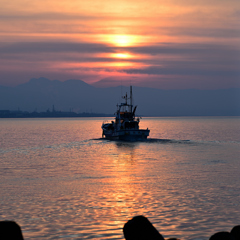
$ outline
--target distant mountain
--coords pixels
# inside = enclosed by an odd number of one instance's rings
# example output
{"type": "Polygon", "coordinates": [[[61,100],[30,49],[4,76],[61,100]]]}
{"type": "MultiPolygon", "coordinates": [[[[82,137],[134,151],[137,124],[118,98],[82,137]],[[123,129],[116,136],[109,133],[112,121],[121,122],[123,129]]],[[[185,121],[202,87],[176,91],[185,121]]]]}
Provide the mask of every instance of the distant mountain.
{"type": "Polygon", "coordinates": [[[136,77],[125,77],[125,78],[122,76],[116,76],[114,77],[108,77],[100,80],[96,82],[91,84],[93,86],[99,88],[106,88],[106,86],[109,87],[125,86],[129,86],[129,83],[134,83],[136,81],[136,77]]]}
{"type": "MultiPolygon", "coordinates": [[[[121,96],[129,91],[129,87],[120,87],[100,88],[89,85],[80,80],[70,80],[63,82],[56,80],[52,81],[45,78],[34,79],[28,82],[14,87],[8,87],[0,86],[0,110],[8,110],[37,111],[42,111],[51,110],[53,105],[57,111],[65,111],[88,112],[112,114],[116,111],[116,104],[122,102],[121,96]]],[[[165,90],[137,87],[133,87],[133,92],[134,104],[138,105],[137,111],[137,115],[160,116],[240,116],[240,89],[203,90],[190,89],[184,90],[165,90]]]]}

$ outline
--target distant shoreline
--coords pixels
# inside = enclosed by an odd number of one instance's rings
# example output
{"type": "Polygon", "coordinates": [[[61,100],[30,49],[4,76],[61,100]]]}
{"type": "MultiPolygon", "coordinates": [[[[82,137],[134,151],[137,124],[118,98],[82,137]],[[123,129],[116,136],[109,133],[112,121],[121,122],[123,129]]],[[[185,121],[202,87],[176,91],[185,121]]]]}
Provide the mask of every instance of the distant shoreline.
{"type": "MultiPolygon", "coordinates": [[[[40,112],[17,111],[5,110],[0,110],[0,118],[74,118],[81,117],[85,118],[92,117],[114,117],[114,115],[113,114],[95,113],[90,113],[84,112],[80,113],[72,112],[52,111],[40,112]]],[[[172,115],[152,116],[146,116],[141,116],[145,118],[150,117],[240,117],[240,115],[172,115]]]]}
{"type": "Polygon", "coordinates": [[[55,118],[68,117],[72,118],[77,117],[113,117],[113,115],[112,114],[96,113],[89,113],[83,112],[84,113],[69,112],[55,111],[49,112],[51,111],[41,112],[36,112],[18,111],[4,110],[0,110],[0,118],[55,118]]]}

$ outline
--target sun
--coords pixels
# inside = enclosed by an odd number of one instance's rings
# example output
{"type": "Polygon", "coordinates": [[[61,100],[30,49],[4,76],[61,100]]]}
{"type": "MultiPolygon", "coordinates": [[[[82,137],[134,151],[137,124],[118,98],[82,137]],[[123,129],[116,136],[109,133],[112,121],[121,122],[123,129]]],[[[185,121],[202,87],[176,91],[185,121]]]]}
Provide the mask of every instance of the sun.
{"type": "Polygon", "coordinates": [[[138,37],[135,35],[109,35],[108,40],[111,43],[116,46],[121,47],[125,47],[135,45],[138,41],[138,37]]]}
{"type": "Polygon", "coordinates": [[[127,53],[114,53],[110,55],[114,58],[123,59],[127,59],[131,58],[131,55],[127,53]]]}
{"type": "Polygon", "coordinates": [[[112,45],[118,47],[127,47],[139,45],[143,39],[143,37],[139,35],[123,34],[99,34],[95,36],[97,38],[97,42],[98,41],[112,45]]]}
{"type": "Polygon", "coordinates": [[[116,45],[121,46],[128,46],[131,42],[131,38],[127,35],[115,35],[117,36],[113,36],[113,40],[115,44],[116,42],[116,45]]]}

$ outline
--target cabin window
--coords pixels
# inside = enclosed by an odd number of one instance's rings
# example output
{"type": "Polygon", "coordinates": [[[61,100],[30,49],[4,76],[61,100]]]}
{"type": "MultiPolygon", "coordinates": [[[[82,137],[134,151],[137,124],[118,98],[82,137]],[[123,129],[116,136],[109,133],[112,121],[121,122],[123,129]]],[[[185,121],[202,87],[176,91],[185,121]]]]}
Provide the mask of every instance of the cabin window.
{"type": "Polygon", "coordinates": [[[125,122],[125,128],[128,129],[136,129],[138,125],[138,123],[136,122],[125,122]]]}

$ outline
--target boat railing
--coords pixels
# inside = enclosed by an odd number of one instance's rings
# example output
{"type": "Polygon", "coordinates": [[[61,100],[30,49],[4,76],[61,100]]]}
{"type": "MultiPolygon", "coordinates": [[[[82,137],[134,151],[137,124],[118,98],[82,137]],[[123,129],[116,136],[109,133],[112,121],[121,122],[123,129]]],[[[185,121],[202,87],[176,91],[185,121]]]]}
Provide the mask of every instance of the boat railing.
{"type": "Polygon", "coordinates": [[[106,124],[110,124],[114,122],[115,121],[104,120],[102,123],[102,125],[106,124]]]}
{"type": "Polygon", "coordinates": [[[105,120],[101,123],[104,124],[109,123],[109,121],[107,120],[105,120]]]}

